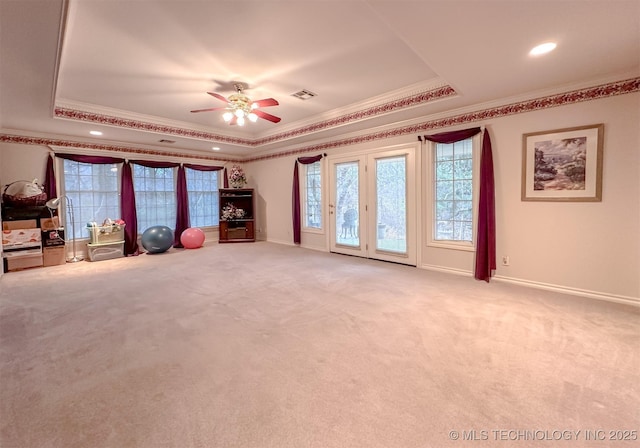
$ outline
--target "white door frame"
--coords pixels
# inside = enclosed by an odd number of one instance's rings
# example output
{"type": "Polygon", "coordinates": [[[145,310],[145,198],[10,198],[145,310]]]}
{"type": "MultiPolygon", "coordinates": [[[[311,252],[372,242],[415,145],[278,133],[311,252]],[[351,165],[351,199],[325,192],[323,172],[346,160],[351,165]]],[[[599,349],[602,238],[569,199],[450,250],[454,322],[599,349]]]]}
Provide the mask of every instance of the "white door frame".
{"type": "Polygon", "coordinates": [[[420,187],[417,182],[417,172],[419,165],[416,154],[420,145],[414,144],[396,146],[328,157],[328,173],[329,195],[328,207],[329,251],[338,253],[401,263],[416,266],[418,254],[418,227],[419,223],[418,202],[421,196],[418,191],[420,187]],[[377,208],[376,197],[376,159],[404,156],[406,161],[406,254],[377,248],[377,235],[378,225],[376,217],[377,208]],[[358,164],[359,170],[359,219],[357,224],[359,241],[359,245],[355,246],[340,244],[337,240],[337,233],[338,217],[335,210],[336,200],[336,177],[335,172],[336,164],[354,162],[358,164]]]}

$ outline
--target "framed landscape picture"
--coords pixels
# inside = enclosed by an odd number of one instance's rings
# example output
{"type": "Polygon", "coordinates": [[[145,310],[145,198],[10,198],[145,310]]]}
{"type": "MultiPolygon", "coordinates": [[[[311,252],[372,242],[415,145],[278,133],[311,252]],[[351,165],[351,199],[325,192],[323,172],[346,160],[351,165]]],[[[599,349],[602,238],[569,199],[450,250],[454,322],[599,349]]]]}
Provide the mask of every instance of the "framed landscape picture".
{"type": "Polygon", "coordinates": [[[603,134],[604,124],[593,125],[523,134],[522,196],[522,201],[602,201],[603,134]]]}

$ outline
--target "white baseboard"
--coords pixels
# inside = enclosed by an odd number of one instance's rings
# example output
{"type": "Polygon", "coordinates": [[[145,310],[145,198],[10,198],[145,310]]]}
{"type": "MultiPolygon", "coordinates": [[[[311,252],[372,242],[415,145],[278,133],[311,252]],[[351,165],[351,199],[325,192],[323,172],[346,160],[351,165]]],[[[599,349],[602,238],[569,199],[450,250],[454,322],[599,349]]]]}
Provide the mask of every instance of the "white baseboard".
{"type": "Polygon", "coordinates": [[[618,295],[595,291],[586,290],[582,289],[527,280],[501,276],[496,276],[491,279],[496,281],[515,284],[528,287],[552,291],[560,293],[601,300],[636,306],[640,306],[640,298],[618,295]]]}
{"type": "MultiPolygon", "coordinates": [[[[491,280],[502,282],[533,288],[552,291],[565,294],[583,297],[636,306],[640,306],[640,298],[612,294],[575,288],[564,286],[502,276],[494,276],[491,280]]],[[[433,271],[469,277],[473,277],[473,272],[466,270],[427,264],[421,264],[417,268],[433,271]]],[[[279,240],[267,239],[268,242],[293,246],[293,243],[279,240]]],[[[304,247],[308,249],[323,251],[322,249],[311,247],[304,247]]]]}
{"type": "Polygon", "coordinates": [[[262,241],[272,242],[271,243],[281,244],[289,246],[294,246],[294,243],[291,241],[285,241],[274,239],[268,238],[262,241]]]}
{"type": "Polygon", "coordinates": [[[427,270],[452,274],[466,276],[471,276],[473,275],[471,271],[464,270],[462,269],[452,268],[434,265],[424,264],[418,266],[419,268],[427,270]]]}
{"type": "MultiPolygon", "coordinates": [[[[491,280],[502,282],[533,288],[552,291],[565,294],[630,305],[635,306],[640,306],[640,298],[619,295],[564,286],[509,277],[501,276],[494,276],[491,280]]],[[[433,265],[420,265],[419,267],[423,269],[451,274],[467,276],[473,276],[473,273],[470,271],[433,265]]]]}

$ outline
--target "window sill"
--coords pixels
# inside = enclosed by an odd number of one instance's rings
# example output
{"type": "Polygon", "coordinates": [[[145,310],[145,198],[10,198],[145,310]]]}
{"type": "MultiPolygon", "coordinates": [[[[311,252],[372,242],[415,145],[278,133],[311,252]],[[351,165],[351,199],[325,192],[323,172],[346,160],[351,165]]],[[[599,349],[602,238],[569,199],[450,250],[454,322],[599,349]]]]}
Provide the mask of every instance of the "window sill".
{"type": "Polygon", "coordinates": [[[425,244],[429,247],[432,247],[453,250],[457,250],[471,252],[475,252],[475,247],[473,244],[466,242],[450,242],[430,241],[425,244]]]}

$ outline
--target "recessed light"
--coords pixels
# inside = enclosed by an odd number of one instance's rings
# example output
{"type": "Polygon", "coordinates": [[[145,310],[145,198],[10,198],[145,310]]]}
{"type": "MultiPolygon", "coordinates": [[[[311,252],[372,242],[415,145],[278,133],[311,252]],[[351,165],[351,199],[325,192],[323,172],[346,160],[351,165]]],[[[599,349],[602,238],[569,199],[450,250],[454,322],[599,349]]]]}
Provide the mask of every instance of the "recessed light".
{"type": "Polygon", "coordinates": [[[553,42],[548,42],[541,44],[533,48],[529,53],[532,56],[537,56],[542,55],[548,53],[552,51],[556,48],[557,44],[553,42]]]}
{"type": "Polygon", "coordinates": [[[215,146],[211,148],[213,149],[211,150],[218,151],[220,150],[220,147],[215,146]]]}
{"type": "Polygon", "coordinates": [[[90,131],[90,134],[96,136],[100,136],[104,134],[100,131],[90,131]]]}

